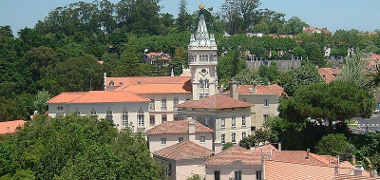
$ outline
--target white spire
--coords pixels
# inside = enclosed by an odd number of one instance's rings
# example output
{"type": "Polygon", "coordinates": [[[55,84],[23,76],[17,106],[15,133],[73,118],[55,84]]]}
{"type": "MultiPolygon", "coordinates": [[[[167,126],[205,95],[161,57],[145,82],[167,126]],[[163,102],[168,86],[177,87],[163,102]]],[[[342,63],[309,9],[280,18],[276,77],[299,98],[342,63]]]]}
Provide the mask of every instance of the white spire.
{"type": "Polygon", "coordinates": [[[197,40],[209,40],[209,36],[207,28],[205,21],[204,15],[202,14],[201,13],[199,20],[197,32],[196,37],[197,40]]]}

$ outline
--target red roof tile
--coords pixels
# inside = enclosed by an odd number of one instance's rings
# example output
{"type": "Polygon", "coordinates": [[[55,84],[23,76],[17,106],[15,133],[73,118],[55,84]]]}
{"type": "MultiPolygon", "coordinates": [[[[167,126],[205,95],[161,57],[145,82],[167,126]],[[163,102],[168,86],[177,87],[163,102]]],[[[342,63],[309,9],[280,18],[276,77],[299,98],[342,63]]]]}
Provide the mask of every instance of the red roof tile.
{"type": "Polygon", "coordinates": [[[300,164],[285,162],[275,161],[271,161],[267,160],[266,162],[265,160],[265,179],[268,180],[331,180],[335,177],[335,173],[334,168],[323,166],[319,166],[300,164]]]}
{"type": "Polygon", "coordinates": [[[178,143],[169,147],[165,148],[153,153],[156,156],[164,157],[165,158],[174,160],[195,159],[205,159],[212,155],[212,151],[204,147],[189,141],[183,141],[185,142],[178,143]]]}
{"type": "Polygon", "coordinates": [[[181,76],[172,77],[170,76],[159,76],[157,77],[108,77],[106,78],[106,82],[107,88],[110,88],[110,83],[113,82],[115,88],[116,87],[122,87],[134,85],[151,84],[185,84],[191,81],[191,77],[181,76]]]}
{"type": "Polygon", "coordinates": [[[87,92],[66,92],[62,93],[55,97],[54,97],[47,102],[50,103],[71,103],[75,104],[90,103],[109,103],[130,102],[149,102],[150,100],[128,92],[118,91],[91,91],[87,92]]]}
{"type": "Polygon", "coordinates": [[[17,128],[21,128],[25,126],[24,125],[26,121],[22,120],[14,120],[16,121],[12,121],[0,122],[0,134],[11,134],[16,132],[17,128]]]}
{"type": "Polygon", "coordinates": [[[261,153],[256,153],[236,145],[234,146],[229,148],[219,153],[207,160],[206,165],[227,165],[231,164],[235,162],[240,162],[247,165],[257,165],[261,164],[261,157],[262,157],[261,153]]]}
{"type": "Polygon", "coordinates": [[[182,84],[141,84],[143,85],[139,85],[125,86],[121,87],[115,90],[118,91],[125,91],[130,92],[136,94],[190,94],[192,88],[193,87],[182,84]]]}
{"type": "Polygon", "coordinates": [[[330,68],[321,68],[319,69],[318,70],[318,71],[323,80],[327,83],[329,83],[336,80],[336,76],[342,72],[338,69],[330,68]]]}
{"type": "Polygon", "coordinates": [[[177,106],[179,108],[184,108],[203,109],[225,109],[240,108],[244,108],[251,107],[252,105],[245,102],[239,101],[232,98],[228,96],[220,94],[218,94],[212,96],[195,101],[189,101],[184,103],[177,106]]]}
{"type": "Polygon", "coordinates": [[[359,176],[344,174],[342,174],[338,176],[334,179],[337,180],[379,180],[380,178],[380,177],[373,177],[359,176]]]}
{"type": "MultiPolygon", "coordinates": [[[[189,120],[182,120],[180,121],[169,121],[161,124],[153,128],[148,130],[147,133],[148,135],[167,134],[187,134],[188,132],[189,120]]],[[[211,133],[214,131],[213,130],[203,125],[197,121],[194,120],[195,124],[195,132],[198,133],[211,133]]]]}

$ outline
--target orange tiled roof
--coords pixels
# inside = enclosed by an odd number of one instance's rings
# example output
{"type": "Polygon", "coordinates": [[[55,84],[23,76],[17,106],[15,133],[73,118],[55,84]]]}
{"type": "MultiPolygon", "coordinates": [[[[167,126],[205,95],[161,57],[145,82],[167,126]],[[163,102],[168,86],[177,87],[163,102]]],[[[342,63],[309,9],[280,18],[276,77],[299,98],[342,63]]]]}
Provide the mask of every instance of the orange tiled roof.
{"type": "Polygon", "coordinates": [[[14,120],[16,121],[12,121],[0,122],[0,134],[12,134],[16,132],[17,128],[19,128],[20,126],[20,128],[24,127],[24,125],[26,121],[22,120],[14,120]]]}
{"type": "MultiPolygon", "coordinates": [[[[188,132],[189,120],[182,120],[180,121],[169,121],[161,124],[153,128],[148,130],[147,133],[148,135],[167,134],[187,134],[188,132]]],[[[195,124],[195,132],[198,133],[211,133],[214,131],[213,130],[203,125],[197,121],[194,120],[195,124]]]]}
{"type": "Polygon", "coordinates": [[[265,179],[268,180],[331,180],[335,177],[335,173],[334,168],[323,166],[318,166],[293,163],[277,161],[272,161],[268,160],[266,161],[265,162],[265,179]]]}
{"type": "Polygon", "coordinates": [[[203,109],[225,109],[240,108],[244,108],[251,107],[252,105],[245,102],[239,101],[232,98],[228,96],[220,94],[218,94],[212,96],[195,101],[189,101],[184,103],[177,106],[179,108],[184,108],[203,109]]]}
{"type": "MultiPolygon", "coordinates": [[[[277,95],[279,98],[283,93],[284,95],[284,89],[278,85],[277,84],[274,84],[266,86],[264,85],[260,85],[256,86],[256,94],[269,95],[277,95]]],[[[252,85],[240,85],[238,88],[239,94],[250,94],[254,93],[254,86],[252,85]]]]}
{"type": "Polygon", "coordinates": [[[185,84],[144,84],[140,85],[134,85],[121,87],[115,90],[118,91],[123,91],[130,92],[136,94],[187,94],[191,93],[191,91],[192,87],[185,84]]]}
{"type": "Polygon", "coordinates": [[[129,102],[146,102],[150,101],[150,100],[128,92],[116,91],[90,91],[88,92],[65,92],[58,95],[49,100],[48,103],[71,103],[75,104],[90,103],[108,103],[129,102]]]}
{"type": "Polygon", "coordinates": [[[106,78],[106,82],[107,88],[110,88],[109,84],[113,81],[114,87],[125,87],[133,85],[152,84],[185,84],[191,81],[191,77],[183,76],[178,76],[174,77],[168,76],[158,76],[156,77],[108,77],[106,78]]]}
{"type": "Polygon", "coordinates": [[[357,176],[345,174],[341,174],[334,179],[336,180],[379,180],[380,178],[380,177],[371,177],[361,176],[357,176]]]}
{"type": "Polygon", "coordinates": [[[240,162],[247,165],[257,165],[261,164],[261,153],[251,152],[253,151],[248,150],[237,145],[234,146],[229,148],[219,153],[207,160],[206,165],[227,165],[231,164],[235,162],[240,162]]]}
{"type": "Polygon", "coordinates": [[[153,153],[154,155],[174,160],[193,159],[205,159],[212,155],[212,151],[204,147],[189,141],[185,141],[160,150],[156,152],[153,153]]]}
{"type": "Polygon", "coordinates": [[[251,151],[258,152],[267,152],[274,151],[278,151],[277,148],[270,144],[266,145],[258,147],[254,147],[250,149],[251,151]]]}
{"type": "Polygon", "coordinates": [[[321,68],[319,69],[318,70],[318,71],[323,80],[327,83],[329,83],[336,80],[336,76],[341,72],[341,70],[332,68],[321,68]]]}

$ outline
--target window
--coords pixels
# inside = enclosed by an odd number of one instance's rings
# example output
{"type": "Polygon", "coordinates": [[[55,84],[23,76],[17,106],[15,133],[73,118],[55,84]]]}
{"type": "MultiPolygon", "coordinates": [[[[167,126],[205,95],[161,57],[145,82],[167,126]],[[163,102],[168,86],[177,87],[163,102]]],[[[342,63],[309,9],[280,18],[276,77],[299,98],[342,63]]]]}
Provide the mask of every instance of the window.
{"type": "Polygon", "coordinates": [[[173,103],[175,110],[177,110],[176,106],[179,104],[179,99],[180,98],[176,97],[173,99],[173,103]]]}
{"type": "Polygon", "coordinates": [[[225,134],[221,134],[221,143],[224,144],[225,144],[225,134]]]}
{"type": "Polygon", "coordinates": [[[214,178],[215,176],[214,180],[220,180],[220,171],[214,171],[214,178]]]}
{"type": "Polygon", "coordinates": [[[199,80],[199,87],[203,89],[205,87],[204,84],[204,80],[199,80]]]}
{"type": "Polygon", "coordinates": [[[153,99],[152,98],[149,104],[149,110],[151,111],[155,111],[155,100],[153,99]]]}
{"type": "Polygon", "coordinates": [[[124,111],[122,115],[122,122],[124,127],[128,127],[129,124],[128,119],[128,112],[126,111],[124,111]]]}
{"type": "Polygon", "coordinates": [[[246,136],[246,132],[242,132],[242,138],[245,138],[246,136]]]}
{"type": "Polygon", "coordinates": [[[242,180],[242,172],[240,171],[235,171],[234,175],[235,173],[235,178],[233,179],[238,180],[242,180]]]}
{"type": "Polygon", "coordinates": [[[204,123],[206,127],[207,126],[208,128],[209,124],[209,117],[205,117],[204,123]]]}
{"type": "Polygon", "coordinates": [[[95,109],[93,107],[90,113],[91,115],[91,117],[97,118],[97,113],[95,109]]]}
{"type": "Polygon", "coordinates": [[[161,102],[161,109],[162,111],[166,111],[167,110],[166,99],[162,99],[161,102]]]}
{"type": "Polygon", "coordinates": [[[264,101],[264,107],[269,107],[269,101],[270,100],[266,99],[264,101]]]}
{"type": "Polygon", "coordinates": [[[142,109],[140,109],[137,116],[138,116],[138,126],[140,127],[144,127],[145,126],[144,117],[144,111],[143,113],[142,109]]]}
{"type": "Polygon", "coordinates": [[[221,118],[221,128],[223,128],[224,130],[225,126],[225,118],[221,118]]]}
{"type": "Polygon", "coordinates": [[[57,106],[57,116],[59,117],[63,116],[63,110],[64,110],[63,106],[57,106]]]}
{"type": "Polygon", "coordinates": [[[246,116],[244,115],[242,115],[242,126],[245,127],[246,125],[246,116]]]}
{"type": "Polygon", "coordinates": [[[231,123],[233,129],[234,128],[236,127],[236,117],[234,115],[232,118],[232,125],[231,123]]]}
{"type": "Polygon", "coordinates": [[[204,88],[209,88],[209,80],[207,79],[205,80],[204,81],[204,88]]]}
{"type": "Polygon", "coordinates": [[[268,114],[264,114],[263,116],[264,118],[264,122],[267,122],[269,119],[269,115],[268,114]]]}
{"type": "Polygon", "coordinates": [[[262,172],[260,171],[256,171],[256,180],[262,180],[262,172]]]}
{"type": "Polygon", "coordinates": [[[168,165],[167,174],[167,176],[171,176],[172,172],[172,166],[170,162],[168,165]]]}
{"type": "Polygon", "coordinates": [[[113,115],[111,110],[108,110],[106,113],[106,119],[108,120],[112,120],[113,119],[113,115]]]}
{"type": "Polygon", "coordinates": [[[236,133],[232,133],[232,143],[236,143],[236,133]]]}
{"type": "Polygon", "coordinates": [[[183,142],[184,140],[184,138],[183,137],[179,137],[178,140],[178,142],[183,142]]]}
{"type": "Polygon", "coordinates": [[[168,115],[164,114],[162,116],[162,123],[166,122],[167,120],[167,116],[168,115]]]}
{"type": "Polygon", "coordinates": [[[244,102],[248,102],[247,98],[243,98],[242,101],[244,102]]]}
{"type": "Polygon", "coordinates": [[[200,136],[200,142],[203,143],[205,142],[206,138],[205,136],[200,136]]]}
{"type": "Polygon", "coordinates": [[[251,129],[251,131],[256,131],[256,127],[254,126],[252,126],[251,129]]]}
{"type": "Polygon", "coordinates": [[[150,125],[153,126],[155,125],[155,115],[150,115],[150,125]]]}
{"type": "Polygon", "coordinates": [[[161,138],[161,143],[162,145],[166,145],[166,138],[161,138]]]}

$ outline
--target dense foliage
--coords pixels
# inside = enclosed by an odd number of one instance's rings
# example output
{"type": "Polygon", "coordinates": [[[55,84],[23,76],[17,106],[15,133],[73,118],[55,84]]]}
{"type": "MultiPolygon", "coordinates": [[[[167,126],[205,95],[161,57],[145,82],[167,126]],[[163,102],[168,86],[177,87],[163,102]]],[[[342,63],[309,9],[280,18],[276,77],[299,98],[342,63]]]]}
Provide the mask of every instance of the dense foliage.
{"type": "Polygon", "coordinates": [[[2,165],[0,168],[0,179],[18,179],[22,176],[26,179],[131,179],[162,179],[163,172],[160,166],[151,157],[144,138],[139,135],[132,135],[129,130],[123,131],[119,133],[112,123],[106,120],[99,121],[91,118],[83,118],[72,116],[63,118],[53,119],[43,116],[39,116],[27,124],[25,128],[18,131],[17,135],[12,136],[4,141],[0,142],[0,162],[2,165]]]}
{"type": "MultiPolygon", "coordinates": [[[[323,66],[327,64],[324,55],[324,47],[332,47],[332,56],[345,56],[348,48],[358,48],[364,52],[380,52],[380,33],[369,35],[353,30],[349,31],[340,30],[333,34],[302,34],[302,28],[309,26],[297,17],[293,17],[287,20],[284,14],[263,8],[261,0],[226,0],[220,14],[212,8],[207,8],[192,12],[188,12],[185,0],[181,0],[177,18],[168,13],[162,13],[158,0],[122,0],[116,3],[105,0],[97,0],[92,2],[77,2],[52,10],[46,18],[38,22],[34,28],[25,28],[19,31],[16,38],[8,25],[0,26],[0,99],[0,121],[19,119],[28,119],[30,114],[37,110],[43,111],[47,109],[35,107],[34,102],[39,91],[47,91],[52,97],[63,91],[101,90],[103,86],[103,73],[106,72],[108,76],[152,76],[169,75],[173,69],[176,76],[182,73],[182,67],[187,67],[187,45],[191,34],[196,28],[200,13],[204,14],[209,31],[215,33],[219,51],[220,61],[218,68],[221,85],[226,85],[233,77],[238,76],[246,84],[276,82],[281,75],[272,67],[261,69],[258,77],[250,73],[244,61],[251,55],[258,58],[269,59],[290,59],[294,56],[309,60],[316,65],[323,66]],[[144,64],[142,60],[145,50],[149,52],[164,52],[173,57],[168,66],[144,64]],[[248,37],[243,33],[264,33],[265,37],[248,37]],[[246,78],[239,73],[249,72],[250,77],[246,78]],[[279,38],[280,34],[293,35],[279,38]],[[227,31],[231,36],[224,36],[227,31]],[[97,61],[104,61],[102,65],[97,61]]],[[[294,85],[286,86],[291,95],[295,90],[294,85]]],[[[289,80],[294,80],[293,75],[289,80]]]]}

